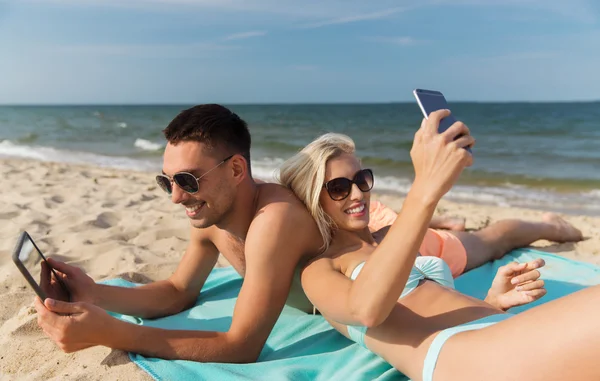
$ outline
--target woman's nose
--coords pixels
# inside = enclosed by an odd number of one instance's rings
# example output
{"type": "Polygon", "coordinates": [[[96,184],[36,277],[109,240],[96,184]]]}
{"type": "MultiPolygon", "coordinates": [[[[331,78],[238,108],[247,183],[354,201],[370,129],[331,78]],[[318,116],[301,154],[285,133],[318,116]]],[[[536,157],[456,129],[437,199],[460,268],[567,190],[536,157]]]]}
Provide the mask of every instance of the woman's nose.
{"type": "Polygon", "coordinates": [[[356,184],[352,184],[352,186],[350,196],[351,200],[362,200],[364,196],[362,191],[360,190],[356,184]]]}

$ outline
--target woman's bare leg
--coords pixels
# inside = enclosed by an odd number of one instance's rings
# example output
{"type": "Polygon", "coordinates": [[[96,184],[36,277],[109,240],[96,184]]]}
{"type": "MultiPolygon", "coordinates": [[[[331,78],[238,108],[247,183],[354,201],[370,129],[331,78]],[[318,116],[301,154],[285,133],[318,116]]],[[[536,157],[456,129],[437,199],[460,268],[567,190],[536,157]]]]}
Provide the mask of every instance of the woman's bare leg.
{"type": "Polygon", "coordinates": [[[457,231],[465,231],[465,217],[449,216],[433,216],[430,222],[429,227],[433,229],[441,229],[457,231]]]}
{"type": "Polygon", "coordinates": [[[513,249],[527,246],[536,241],[543,239],[555,242],[575,242],[583,239],[582,232],[554,213],[545,213],[540,222],[531,222],[515,219],[501,220],[476,232],[449,232],[459,238],[465,247],[467,254],[467,263],[465,271],[478,267],[491,260],[498,259],[513,249]]]}
{"type": "Polygon", "coordinates": [[[524,380],[531,381],[600,380],[600,286],[594,286],[567,296],[536,307],[489,327],[480,330],[460,333],[450,338],[442,348],[434,374],[433,381],[450,380],[479,381],[524,380]]]}

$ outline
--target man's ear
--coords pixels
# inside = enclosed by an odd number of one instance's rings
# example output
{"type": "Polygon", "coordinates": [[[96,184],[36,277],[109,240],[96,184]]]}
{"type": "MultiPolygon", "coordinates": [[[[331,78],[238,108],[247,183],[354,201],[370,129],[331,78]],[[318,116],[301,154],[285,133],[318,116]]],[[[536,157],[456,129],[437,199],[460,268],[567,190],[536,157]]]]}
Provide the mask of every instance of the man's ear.
{"type": "Polygon", "coordinates": [[[245,158],[241,155],[236,155],[231,159],[232,165],[233,176],[237,183],[241,182],[247,176],[248,172],[247,162],[245,158]]]}

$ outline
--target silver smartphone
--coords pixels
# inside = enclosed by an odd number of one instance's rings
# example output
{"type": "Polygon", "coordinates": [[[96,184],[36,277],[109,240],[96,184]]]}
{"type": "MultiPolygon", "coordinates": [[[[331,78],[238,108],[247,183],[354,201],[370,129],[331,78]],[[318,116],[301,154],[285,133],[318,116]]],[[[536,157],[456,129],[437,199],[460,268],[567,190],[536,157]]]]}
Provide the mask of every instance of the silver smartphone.
{"type": "MultiPolygon", "coordinates": [[[[420,89],[414,89],[413,93],[424,116],[427,119],[432,112],[443,109],[450,109],[444,95],[439,91],[420,89]]],[[[445,131],[457,121],[452,114],[451,115],[441,120],[439,125],[438,132],[442,133],[445,131]]],[[[470,146],[464,148],[471,152],[470,146]]]]}

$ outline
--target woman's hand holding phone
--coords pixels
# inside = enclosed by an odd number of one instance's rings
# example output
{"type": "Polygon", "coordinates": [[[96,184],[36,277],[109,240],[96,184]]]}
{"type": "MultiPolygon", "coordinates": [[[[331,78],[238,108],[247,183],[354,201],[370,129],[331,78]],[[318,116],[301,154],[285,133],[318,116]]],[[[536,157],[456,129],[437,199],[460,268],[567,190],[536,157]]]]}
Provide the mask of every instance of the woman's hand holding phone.
{"type": "Polygon", "coordinates": [[[439,110],[431,113],[428,119],[423,119],[421,126],[415,135],[413,146],[410,153],[415,171],[415,180],[413,186],[419,189],[419,193],[428,200],[436,203],[449,191],[465,168],[473,164],[473,156],[463,148],[471,146],[476,142],[470,134],[468,128],[463,122],[456,122],[442,133],[438,133],[439,124],[442,119],[450,115],[450,110],[439,110]]]}

